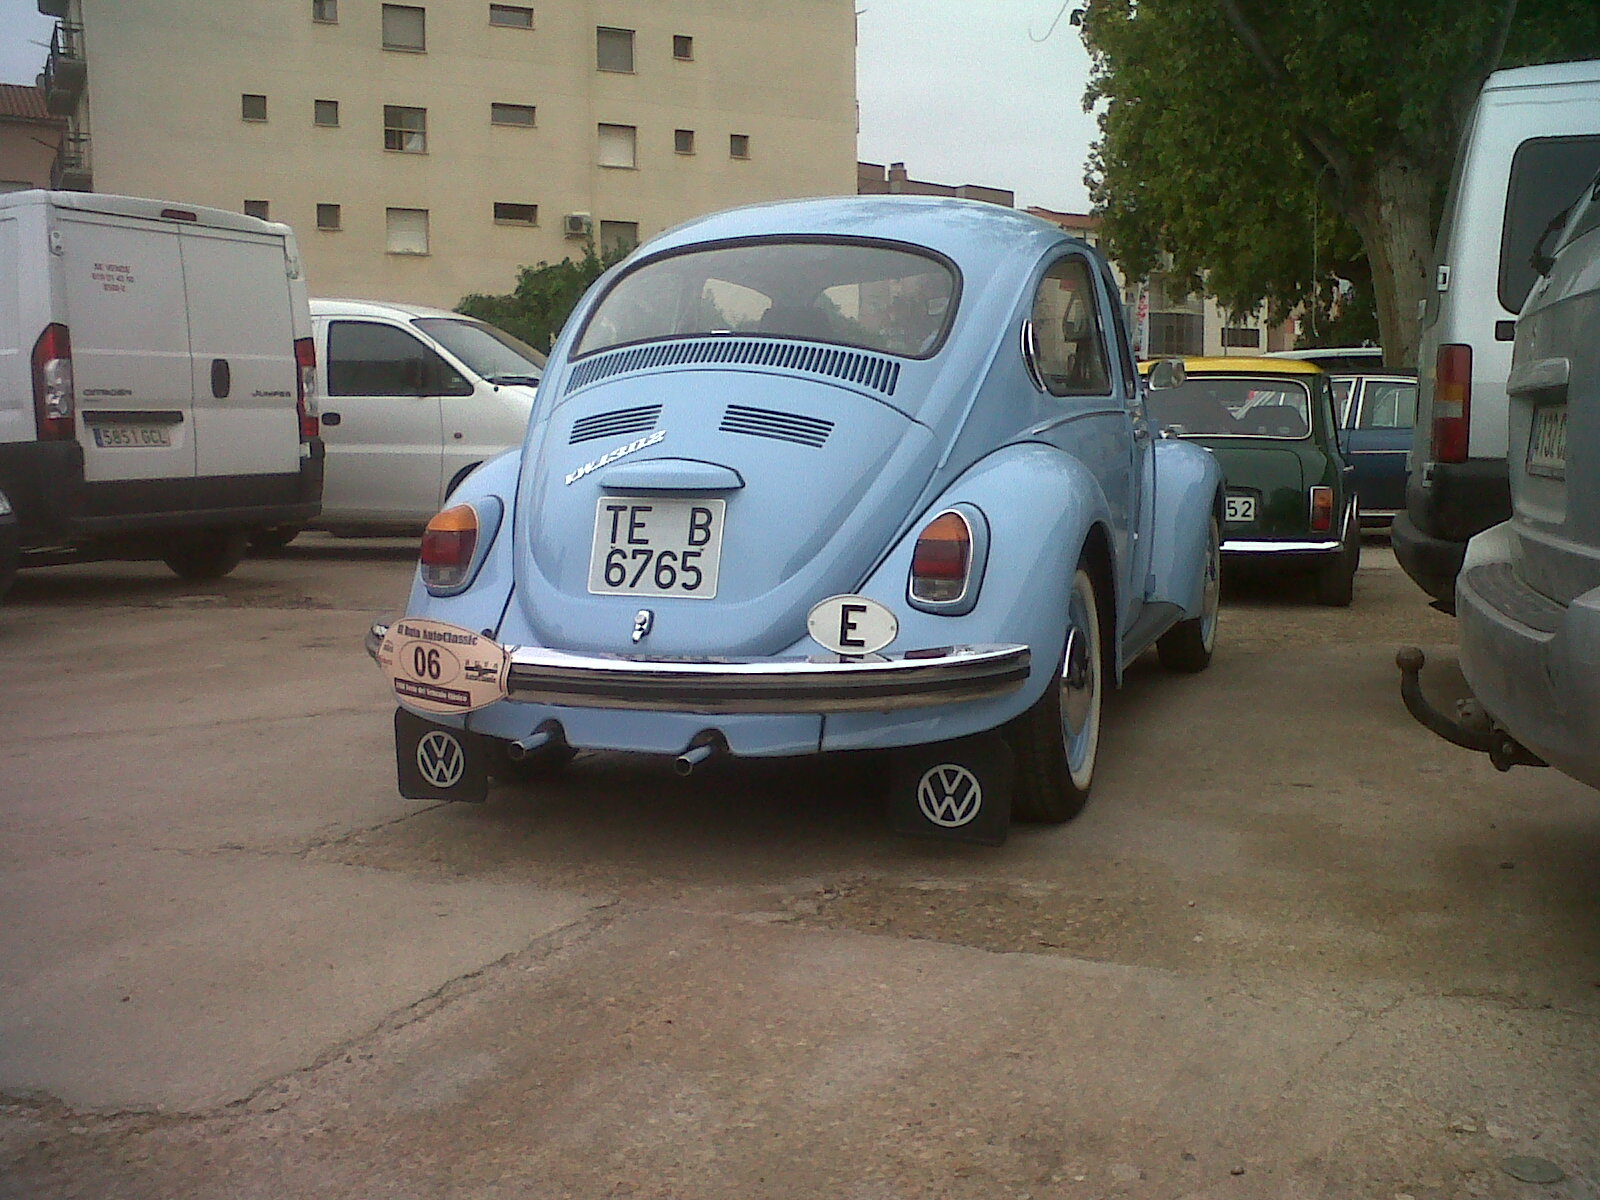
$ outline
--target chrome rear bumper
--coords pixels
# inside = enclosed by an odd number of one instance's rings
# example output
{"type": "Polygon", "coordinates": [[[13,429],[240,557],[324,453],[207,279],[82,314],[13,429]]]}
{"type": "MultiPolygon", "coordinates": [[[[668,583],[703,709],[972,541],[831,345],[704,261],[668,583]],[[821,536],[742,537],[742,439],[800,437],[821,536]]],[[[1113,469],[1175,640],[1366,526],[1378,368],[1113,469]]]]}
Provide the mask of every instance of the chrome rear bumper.
{"type": "Polygon", "coordinates": [[[1288,554],[1310,554],[1331,553],[1341,549],[1343,543],[1339,540],[1311,542],[1307,541],[1224,540],[1220,548],[1223,553],[1257,555],[1288,554]]]}
{"type": "MultiPolygon", "coordinates": [[[[509,647],[508,700],[586,708],[729,714],[873,712],[921,708],[994,698],[1017,690],[1030,674],[1031,656],[1027,645],[1009,644],[947,647],[860,658],[832,656],[768,658],[676,658],[573,653],[536,647],[509,647]]],[[[379,624],[367,632],[366,647],[374,657],[389,627],[379,624]]]]}

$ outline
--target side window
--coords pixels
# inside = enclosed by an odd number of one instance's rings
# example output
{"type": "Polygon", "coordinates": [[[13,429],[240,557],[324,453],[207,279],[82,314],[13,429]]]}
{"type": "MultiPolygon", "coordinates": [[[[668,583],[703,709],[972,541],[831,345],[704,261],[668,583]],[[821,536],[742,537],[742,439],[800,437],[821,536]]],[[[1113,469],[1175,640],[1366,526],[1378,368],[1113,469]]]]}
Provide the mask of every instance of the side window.
{"type": "Polygon", "coordinates": [[[1409,429],[1414,425],[1417,400],[1417,385],[1412,382],[1369,380],[1366,386],[1359,425],[1363,429],[1409,429]]]}
{"type": "Polygon", "coordinates": [[[1110,388],[1104,338],[1099,322],[1095,293],[1087,261],[1076,256],[1060,260],[1047,271],[1035,296],[1032,319],[1035,368],[1049,393],[1059,396],[1109,394],[1110,388]]]}
{"type": "Polygon", "coordinates": [[[426,396],[454,373],[436,355],[413,336],[395,327],[365,321],[335,321],[330,327],[328,342],[328,395],[333,396],[426,396]]]}
{"type": "Polygon", "coordinates": [[[1112,331],[1115,344],[1113,353],[1120,366],[1124,390],[1131,403],[1138,395],[1139,376],[1134,358],[1123,305],[1119,301],[1119,288],[1107,267],[1102,263],[1101,274],[1102,282],[1113,301],[1111,307],[1114,327],[1112,331]]]}

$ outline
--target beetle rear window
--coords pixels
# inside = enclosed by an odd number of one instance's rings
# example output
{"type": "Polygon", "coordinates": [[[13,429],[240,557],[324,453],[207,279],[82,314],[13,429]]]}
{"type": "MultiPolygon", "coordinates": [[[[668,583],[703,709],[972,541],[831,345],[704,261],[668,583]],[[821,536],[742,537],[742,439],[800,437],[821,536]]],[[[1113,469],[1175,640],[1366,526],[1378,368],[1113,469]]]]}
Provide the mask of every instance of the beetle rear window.
{"type": "Polygon", "coordinates": [[[1243,377],[1221,378],[1190,376],[1183,385],[1150,393],[1147,402],[1151,415],[1163,426],[1181,435],[1304,438],[1311,434],[1310,393],[1304,384],[1296,380],[1279,380],[1243,377]]]}
{"type": "Polygon", "coordinates": [[[914,358],[931,357],[941,345],[954,314],[958,284],[954,270],[943,261],[921,253],[865,242],[771,241],[694,250],[649,262],[618,279],[588,319],[574,355],[582,355],[621,345],[660,339],[723,334],[797,339],[830,343],[914,358]]]}

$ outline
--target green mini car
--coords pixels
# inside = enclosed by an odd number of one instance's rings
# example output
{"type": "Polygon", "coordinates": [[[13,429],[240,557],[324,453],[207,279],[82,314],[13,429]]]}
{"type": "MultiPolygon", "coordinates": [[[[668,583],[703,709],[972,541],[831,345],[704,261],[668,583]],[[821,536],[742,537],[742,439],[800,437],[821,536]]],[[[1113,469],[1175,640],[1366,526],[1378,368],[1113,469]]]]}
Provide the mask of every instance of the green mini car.
{"type": "Polygon", "coordinates": [[[1182,437],[1207,447],[1219,459],[1226,481],[1222,552],[1225,558],[1254,560],[1314,571],[1318,603],[1349,606],[1361,551],[1357,499],[1351,487],[1352,471],[1341,446],[1329,378],[1315,363],[1286,359],[1227,357],[1186,359],[1184,383],[1150,394],[1147,415],[1164,437],[1182,437]]]}

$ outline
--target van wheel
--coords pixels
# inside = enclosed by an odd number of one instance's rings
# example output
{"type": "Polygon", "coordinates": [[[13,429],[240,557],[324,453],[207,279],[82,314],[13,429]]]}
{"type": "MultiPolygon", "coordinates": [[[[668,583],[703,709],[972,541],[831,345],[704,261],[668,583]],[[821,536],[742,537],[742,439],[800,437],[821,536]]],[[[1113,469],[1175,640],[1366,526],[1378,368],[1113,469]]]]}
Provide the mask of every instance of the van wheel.
{"type": "Polygon", "coordinates": [[[243,559],[249,544],[249,533],[243,529],[200,530],[182,535],[162,557],[167,566],[182,578],[193,580],[211,580],[226,577],[243,559]]]}
{"type": "Polygon", "coordinates": [[[1062,823],[1078,815],[1086,804],[1092,782],[1100,731],[1104,660],[1097,589],[1087,563],[1079,562],[1069,600],[1067,641],[1058,675],[1036,703],[1004,728],[1016,759],[1016,780],[1012,808],[1014,819],[1025,822],[1062,823]]]}
{"type": "Polygon", "coordinates": [[[284,525],[259,529],[252,532],[249,538],[249,549],[258,554],[273,554],[283,549],[303,531],[303,526],[284,525]]]}
{"type": "Polygon", "coordinates": [[[1186,673],[1195,673],[1205,669],[1211,660],[1216,640],[1220,603],[1220,529],[1214,515],[1209,522],[1209,539],[1203,581],[1202,609],[1199,616],[1177,624],[1158,640],[1157,648],[1161,664],[1169,670],[1186,673]]]}

